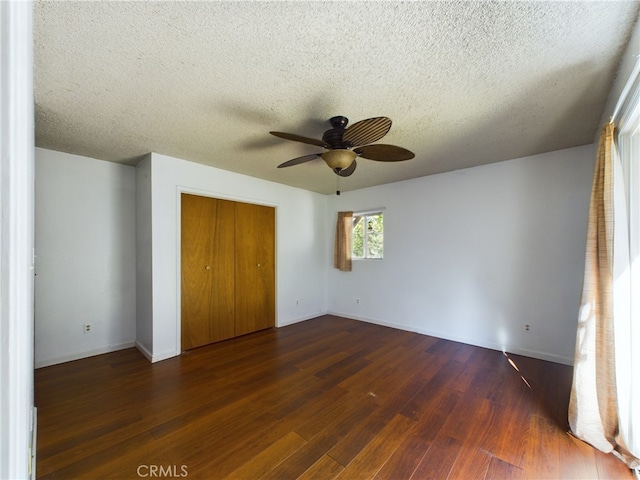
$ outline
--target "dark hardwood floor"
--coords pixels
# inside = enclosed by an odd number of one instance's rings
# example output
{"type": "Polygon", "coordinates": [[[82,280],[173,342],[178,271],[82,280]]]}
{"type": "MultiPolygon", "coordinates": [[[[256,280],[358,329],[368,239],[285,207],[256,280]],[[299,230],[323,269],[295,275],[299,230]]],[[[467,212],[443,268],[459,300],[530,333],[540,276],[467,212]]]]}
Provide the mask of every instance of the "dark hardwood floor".
{"type": "Polygon", "coordinates": [[[602,453],[568,435],[566,415],[572,371],[570,367],[425,336],[331,316],[326,316],[279,329],[264,331],[197,349],[175,358],[151,365],[135,348],[36,370],[35,389],[38,422],[37,474],[40,479],[166,478],[213,479],[458,479],[593,479],[634,478],[628,469],[614,457],[602,453]]]}

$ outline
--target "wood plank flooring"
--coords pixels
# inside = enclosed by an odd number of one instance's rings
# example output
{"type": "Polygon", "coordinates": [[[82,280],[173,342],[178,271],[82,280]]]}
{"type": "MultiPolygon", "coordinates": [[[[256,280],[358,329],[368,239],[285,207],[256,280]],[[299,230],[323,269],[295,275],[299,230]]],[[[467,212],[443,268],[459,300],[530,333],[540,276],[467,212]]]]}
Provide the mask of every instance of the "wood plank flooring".
{"type": "Polygon", "coordinates": [[[136,479],[140,478],[253,479],[575,479],[633,478],[631,472],[613,456],[605,455],[567,434],[567,409],[572,369],[566,366],[518,356],[332,316],[325,316],[283,328],[267,330],[194,350],[178,357],[151,365],[135,348],[36,370],[35,391],[38,416],[37,474],[40,479],[136,479]]]}

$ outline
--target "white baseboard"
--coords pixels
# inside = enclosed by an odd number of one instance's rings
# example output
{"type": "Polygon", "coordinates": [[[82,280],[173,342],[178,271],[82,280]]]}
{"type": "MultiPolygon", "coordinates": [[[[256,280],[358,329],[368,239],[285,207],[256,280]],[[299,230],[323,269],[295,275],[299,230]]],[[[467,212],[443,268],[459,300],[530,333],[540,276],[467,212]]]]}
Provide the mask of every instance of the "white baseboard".
{"type": "MultiPolygon", "coordinates": [[[[278,328],[317,318],[324,315],[333,315],[388,327],[435,337],[499,351],[506,351],[514,354],[572,366],[574,359],[552,354],[509,345],[504,348],[490,342],[478,342],[477,340],[424,329],[421,329],[380,319],[366,317],[340,312],[329,311],[316,313],[279,323],[278,328]]],[[[129,348],[136,347],[150,362],[154,363],[180,355],[180,352],[173,351],[154,354],[139,342],[135,341],[88,351],[36,361],[35,368],[40,368],[66,362],[129,348]]]]}
{"type": "Polygon", "coordinates": [[[148,360],[152,363],[154,363],[171,358],[178,356],[182,353],[180,352],[172,351],[160,353],[161,354],[155,354],[149,351],[144,345],[137,341],[136,340],[135,346],[142,354],[148,360]]]}
{"type": "Polygon", "coordinates": [[[329,311],[328,314],[375,324],[435,337],[498,351],[510,353],[566,365],[573,366],[573,358],[569,358],[549,353],[532,350],[515,346],[506,345],[504,348],[500,345],[459,336],[451,335],[446,333],[417,328],[407,325],[390,322],[380,319],[369,318],[355,315],[329,311]]]}
{"type": "Polygon", "coordinates": [[[290,320],[278,323],[277,328],[283,327],[294,324],[313,319],[327,314],[329,312],[323,311],[325,312],[319,312],[290,320]]]}
{"type": "Polygon", "coordinates": [[[177,351],[173,350],[175,351],[162,352],[157,354],[153,354],[151,361],[153,363],[154,363],[175,357],[179,356],[181,355],[181,351],[177,351]]]}
{"type": "Polygon", "coordinates": [[[137,341],[136,340],[135,345],[135,346],[145,358],[151,362],[153,362],[152,357],[153,359],[153,357],[150,351],[143,345],[137,341]]]}
{"type": "Polygon", "coordinates": [[[116,345],[111,345],[83,352],[76,352],[71,354],[43,359],[37,360],[34,363],[35,368],[41,368],[58,364],[94,356],[117,351],[133,347],[135,346],[135,342],[128,342],[116,345]]]}

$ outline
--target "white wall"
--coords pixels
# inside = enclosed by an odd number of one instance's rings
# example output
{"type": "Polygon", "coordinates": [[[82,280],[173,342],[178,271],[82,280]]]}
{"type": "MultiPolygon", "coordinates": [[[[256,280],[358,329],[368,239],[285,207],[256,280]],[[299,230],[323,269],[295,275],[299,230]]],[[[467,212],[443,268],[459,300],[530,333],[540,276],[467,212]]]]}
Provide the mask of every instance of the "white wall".
{"type": "Polygon", "coordinates": [[[135,235],[135,167],[128,166],[37,148],[36,153],[36,234],[35,363],[39,367],[132,346],[135,339],[136,306],[135,235]],[[92,324],[92,333],[85,334],[82,327],[87,323],[92,324]]]}
{"type": "MultiPolygon", "coordinates": [[[[327,311],[327,252],[325,247],[331,236],[325,231],[327,197],[319,194],[154,153],[150,159],[151,188],[152,275],[141,288],[152,289],[152,312],[147,312],[144,307],[137,310],[147,317],[137,319],[145,325],[152,325],[152,349],[147,353],[154,362],[180,354],[179,229],[179,199],[181,191],[276,207],[276,324],[281,326],[315,317],[327,311]]],[[[138,210],[139,215],[149,215],[148,206],[138,210]]],[[[138,248],[146,248],[139,241],[138,248]]]]}
{"type": "Polygon", "coordinates": [[[153,347],[153,330],[152,253],[152,209],[151,182],[152,178],[151,171],[151,155],[147,155],[136,167],[136,308],[136,347],[151,360],[153,347]]]}
{"type": "Polygon", "coordinates": [[[587,146],[329,196],[318,194],[153,153],[135,168],[39,149],[36,153],[37,190],[36,239],[38,266],[36,305],[36,363],[43,365],[132,345],[133,341],[154,362],[180,353],[179,254],[179,196],[182,191],[276,207],[277,325],[282,326],[329,312],[459,341],[571,364],[582,274],[587,212],[594,154],[593,146],[587,146]],[[338,210],[360,210],[385,206],[385,260],[356,262],[350,274],[331,269],[335,215],[338,210]],[[82,325],[90,321],[95,326],[92,334],[82,334],[82,325]],[[524,334],[524,323],[530,324],[533,331],[524,334]]]}
{"type": "Polygon", "coordinates": [[[364,189],[331,197],[327,227],[333,233],[336,213],[342,210],[364,210],[385,206],[385,258],[381,261],[354,261],[353,271],[346,273],[331,268],[328,278],[330,311],[337,314],[468,343],[568,364],[572,363],[583,269],[587,214],[595,151],[592,145],[364,189]],[[524,324],[531,324],[531,333],[524,333],[524,324]]]}

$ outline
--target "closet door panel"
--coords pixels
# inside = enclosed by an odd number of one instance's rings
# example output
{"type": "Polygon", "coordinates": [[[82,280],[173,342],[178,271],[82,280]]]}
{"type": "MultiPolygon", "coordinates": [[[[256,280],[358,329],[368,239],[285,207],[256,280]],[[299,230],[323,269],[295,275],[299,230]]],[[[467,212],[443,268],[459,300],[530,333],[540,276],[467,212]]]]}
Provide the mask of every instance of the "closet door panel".
{"type": "Polygon", "coordinates": [[[275,326],[275,208],[243,203],[237,203],[235,219],[236,261],[235,290],[236,316],[236,335],[241,335],[275,326]]]}
{"type": "Polygon", "coordinates": [[[235,214],[235,202],[223,200],[214,200],[215,204],[212,225],[212,254],[210,262],[212,282],[210,315],[211,323],[211,337],[213,342],[235,337],[235,230],[234,226],[235,214]]]}
{"type": "Polygon", "coordinates": [[[212,279],[211,272],[205,268],[211,257],[212,248],[210,219],[212,218],[214,203],[208,198],[184,194],[181,197],[181,345],[183,351],[213,342],[210,321],[212,279]]]}

